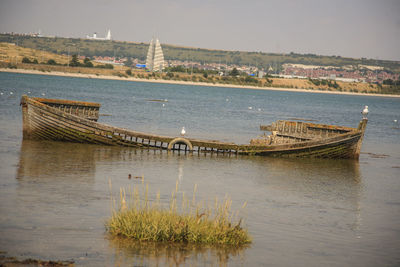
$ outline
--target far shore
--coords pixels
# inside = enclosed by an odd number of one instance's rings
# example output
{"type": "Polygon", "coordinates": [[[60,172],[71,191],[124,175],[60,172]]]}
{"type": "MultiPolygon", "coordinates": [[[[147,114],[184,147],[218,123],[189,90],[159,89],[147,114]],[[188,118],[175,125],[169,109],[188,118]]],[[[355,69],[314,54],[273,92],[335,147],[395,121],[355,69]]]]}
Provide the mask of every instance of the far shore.
{"type": "Polygon", "coordinates": [[[267,87],[245,86],[229,84],[207,83],[201,82],[179,81],[172,80],[154,79],[145,79],[129,77],[128,78],[115,76],[111,76],[90,74],[79,73],[61,72],[54,71],[50,72],[45,72],[37,70],[23,69],[16,69],[0,68],[0,72],[18,73],[27,74],[36,74],[41,75],[60,76],[71,77],[84,78],[95,79],[118,80],[124,81],[145,82],[156,83],[185,85],[204,86],[221,87],[236,88],[247,89],[264,90],[285,91],[296,92],[317,93],[347,95],[371,96],[384,97],[391,97],[400,98],[400,95],[388,94],[360,93],[351,92],[331,91],[325,91],[309,89],[278,88],[274,87],[267,87]]]}

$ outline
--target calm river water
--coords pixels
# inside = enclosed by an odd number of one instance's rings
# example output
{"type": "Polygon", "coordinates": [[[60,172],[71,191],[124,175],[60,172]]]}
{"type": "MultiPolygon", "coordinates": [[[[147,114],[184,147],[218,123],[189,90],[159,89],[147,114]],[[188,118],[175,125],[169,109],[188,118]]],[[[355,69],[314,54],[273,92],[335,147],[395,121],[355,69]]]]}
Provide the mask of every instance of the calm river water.
{"type": "Polygon", "coordinates": [[[253,90],[104,80],[4,73],[0,73],[0,252],[8,256],[57,260],[74,260],[78,266],[170,266],[394,266],[400,266],[400,98],[253,90]],[[102,103],[100,122],[155,134],[178,136],[182,125],[186,128],[187,136],[244,143],[261,134],[259,124],[268,124],[278,119],[300,118],[325,123],[357,127],[364,104],[369,106],[370,114],[360,160],[322,160],[276,159],[260,157],[184,154],[70,143],[22,141],[22,118],[19,103],[22,94],[55,98],[93,101],[102,103]],[[245,224],[253,238],[253,243],[246,248],[184,247],[171,245],[141,244],[111,238],[106,234],[104,224],[111,212],[109,179],[115,196],[121,187],[140,186],[142,181],[128,178],[128,174],[144,177],[152,196],[159,190],[163,201],[167,202],[178,180],[180,191],[190,195],[197,183],[197,200],[211,202],[217,197],[221,199],[227,194],[232,200],[232,210],[238,210],[246,200],[247,206],[242,214],[245,224]],[[153,102],[149,99],[167,99],[169,102],[153,102]]]}

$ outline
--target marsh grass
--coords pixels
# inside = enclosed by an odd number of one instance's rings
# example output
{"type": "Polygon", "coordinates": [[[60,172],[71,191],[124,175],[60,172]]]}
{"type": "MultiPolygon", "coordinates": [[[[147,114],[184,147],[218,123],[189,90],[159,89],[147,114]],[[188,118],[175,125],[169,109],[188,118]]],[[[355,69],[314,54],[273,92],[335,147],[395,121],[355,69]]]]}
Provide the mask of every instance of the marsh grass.
{"type": "MultiPolygon", "coordinates": [[[[178,197],[178,181],[175,190],[171,194],[168,207],[164,207],[160,202],[160,193],[158,192],[154,201],[150,201],[148,195],[148,185],[137,186],[131,187],[127,190],[123,188],[120,189],[119,203],[117,208],[115,199],[112,196],[112,216],[106,223],[107,231],[112,235],[125,237],[140,241],[194,243],[201,244],[241,245],[251,243],[251,239],[246,229],[242,228],[242,220],[239,216],[239,211],[235,212],[231,212],[231,199],[227,196],[220,202],[216,197],[213,205],[206,206],[206,203],[201,204],[196,202],[196,194],[197,186],[194,187],[192,198],[188,199],[183,192],[178,197]]],[[[244,210],[246,203],[242,207],[244,210]]]]}

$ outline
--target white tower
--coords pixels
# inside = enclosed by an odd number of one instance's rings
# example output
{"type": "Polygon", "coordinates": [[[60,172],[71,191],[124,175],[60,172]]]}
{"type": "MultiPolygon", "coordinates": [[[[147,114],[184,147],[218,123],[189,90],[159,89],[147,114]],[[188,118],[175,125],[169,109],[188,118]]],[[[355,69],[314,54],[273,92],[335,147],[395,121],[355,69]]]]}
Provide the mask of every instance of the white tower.
{"type": "Polygon", "coordinates": [[[111,40],[111,30],[108,30],[107,34],[105,39],[107,40],[111,40]]]}
{"type": "Polygon", "coordinates": [[[162,71],[164,68],[164,58],[162,50],[160,43],[158,39],[156,39],[155,43],[153,38],[150,43],[147,55],[146,64],[146,68],[150,70],[151,71],[162,71]]]}
{"type": "Polygon", "coordinates": [[[152,39],[149,45],[146,61],[146,68],[150,70],[151,71],[153,70],[154,62],[154,43],[153,39],[152,39]]]}

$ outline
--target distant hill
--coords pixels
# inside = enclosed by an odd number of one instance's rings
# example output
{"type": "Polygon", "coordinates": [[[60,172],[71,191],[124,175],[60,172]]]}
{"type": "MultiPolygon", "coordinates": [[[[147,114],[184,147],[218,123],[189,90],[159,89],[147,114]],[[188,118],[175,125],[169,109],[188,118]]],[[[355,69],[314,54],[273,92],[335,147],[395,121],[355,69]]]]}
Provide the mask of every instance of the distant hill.
{"type": "Polygon", "coordinates": [[[293,78],[289,79],[273,77],[256,78],[245,74],[238,75],[221,76],[216,72],[189,72],[171,71],[160,73],[149,72],[142,69],[132,69],[129,67],[121,65],[102,64],[97,62],[90,62],[92,66],[86,65],[82,57],[78,61],[80,65],[72,65],[73,61],[71,56],[56,54],[42,50],[38,50],[19,46],[13,43],[0,42],[0,71],[7,71],[25,73],[41,74],[62,75],[71,76],[75,77],[116,79],[139,81],[158,81],[163,80],[164,82],[177,83],[202,84],[224,86],[237,86],[267,88],[278,88],[303,89],[321,91],[334,91],[360,93],[400,94],[400,83],[397,81],[384,82],[381,84],[358,82],[349,82],[326,80],[293,78]],[[112,66],[110,69],[107,65],[112,66]]]}
{"type": "MultiPolygon", "coordinates": [[[[311,54],[299,54],[295,53],[285,54],[254,52],[214,50],[207,49],[182,47],[166,44],[162,44],[164,55],[166,60],[179,60],[183,61],[187,60],[205,63],[223,63],[241,65],[249,65],[261,68],[276,67],[286,63],[342,67],[350,65],[354,66],[365,65],[380,66],[391,72],[400,73],[400,61],[380,60],[363,58],[359,59],[336,56],[323,56],[311,54]]],[[[0,34],[0,42],[5,42],[14,43],[19,46],[41,50],[59,54],[78,54],[90,57],[95,56],[100,56],[137,58],[144,61],[147,53],[148,43],[141,43],[117,41],[95,40],[71,38],[53,37],[37,37],[25,35],[0,34]]]]}

